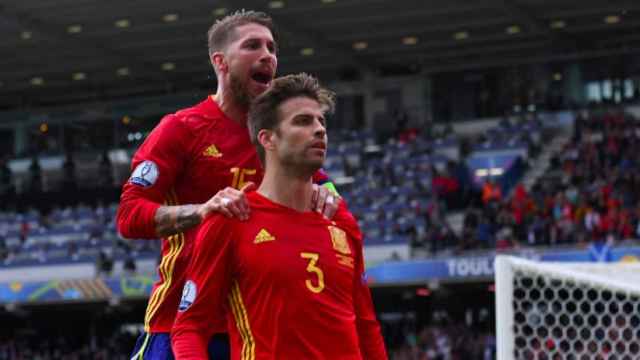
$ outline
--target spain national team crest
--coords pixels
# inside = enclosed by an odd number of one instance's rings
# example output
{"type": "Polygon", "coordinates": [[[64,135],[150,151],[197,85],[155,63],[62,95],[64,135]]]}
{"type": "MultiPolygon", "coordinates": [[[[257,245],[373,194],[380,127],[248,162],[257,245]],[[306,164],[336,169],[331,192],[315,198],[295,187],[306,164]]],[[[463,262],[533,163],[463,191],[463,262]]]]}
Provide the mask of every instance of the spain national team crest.
{"type": "Polygon", "coordinates": [[[347,255],[352,254],[348,244],[345,231],[337,227],[333,226],[328,226],[329,231],[330,233],[333,246],[334,249],[342,254],[347,255]]]}

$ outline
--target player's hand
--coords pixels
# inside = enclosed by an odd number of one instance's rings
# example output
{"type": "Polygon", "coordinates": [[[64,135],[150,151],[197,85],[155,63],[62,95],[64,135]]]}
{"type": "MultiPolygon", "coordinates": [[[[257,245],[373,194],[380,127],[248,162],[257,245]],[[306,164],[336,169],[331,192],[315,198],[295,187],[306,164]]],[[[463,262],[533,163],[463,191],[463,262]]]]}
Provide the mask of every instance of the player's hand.
{"type": "Polygon", "coordinates": [[[256,188],[255,184],[252,182],[248,182],[239,190],[235,189],[231,187],[227,187],[220,191],[204,204],[200,207],[199,211],[200,215],[203,220],[210,214],[213,212],[219,212],[229,218],[233,218],[234,217],[244,221],[249,218],[250,209],[245,194],[246,193],[256,188]]]}
{"type": "Polygon", "coordinates": [[[325,187],[313,183],[312,208],[313,209],[318,212],[323,214],[327,219],[332,219],[338,209],[341,198],[325,187]]]}

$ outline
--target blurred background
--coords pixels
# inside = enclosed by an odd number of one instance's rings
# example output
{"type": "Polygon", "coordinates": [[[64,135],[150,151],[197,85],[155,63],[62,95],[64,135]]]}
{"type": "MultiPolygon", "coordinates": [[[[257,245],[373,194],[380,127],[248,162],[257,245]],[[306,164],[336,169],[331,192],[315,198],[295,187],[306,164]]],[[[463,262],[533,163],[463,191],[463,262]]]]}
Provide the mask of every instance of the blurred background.
{"type": "Polygon", "coordinates": [[[241,8],[266,11],[280,28],[279,74],[309,72],[338,94],[336,114],[329,120],[330,146],[326,169],[363,227],[369,280],[391,359],[494,359],[495,347],[493,259],[498,252],[544,261],[637,261],[640,257],[640,175],[637,155],[640,151],[640,2],[633,0],[487,0],[469,1],[403,0],[189,1],[3,0],[0,6],[0,305],[0,359],[127,359],[141,326],[159,255],[159,241],[121,239],[113,223],[121,187],[129,176],[131,156],[163,115],[197,103],[215,90],[216,81],[207,56],[206,31],[215,20],[241,8]]]}

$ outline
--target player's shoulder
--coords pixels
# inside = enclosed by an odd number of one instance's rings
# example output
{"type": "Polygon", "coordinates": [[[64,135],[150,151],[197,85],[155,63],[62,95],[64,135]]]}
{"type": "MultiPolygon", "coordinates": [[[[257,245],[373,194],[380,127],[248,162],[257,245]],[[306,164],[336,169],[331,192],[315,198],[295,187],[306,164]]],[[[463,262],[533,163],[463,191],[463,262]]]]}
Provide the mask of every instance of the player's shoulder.
{"type": "Polygon", "coordinates": [[[356,218],[353,215],[346,206],[340,206],[338,210],[334,216],[331,220],[331,224],[343,230],[348,234],[351,239],[359,245],[361,245],[362,241],[362,233],[356,218]]]}
{"type": "Polygon", "coordinates": [[[208,97],[198,103],[190,107],[181,109],[172,114],[170,114],[165,117],[166,121],[175,122],[188,128],[197,128],[203,124],[210,124],[212,119],[214,120],[220,118],[220,111],[212,100],[208,97]]]}
{"type": "Polygon", "coordinates": [[[234,223],[238,221],[233,218],[229,218],[220,213],[214,212],[205,218],[202,223],[200,227],[207,229],[207,232],[223,232],[231,229],[235,226],[234,223]]]}
{"type": "Polygon", "coordinates": [[[228,218],[220,213],[214,212],[205,218],[199,226],[197,232],[197,242],[199,247],[218,246],[213,244],[219,244],[223,241],[226,241],[227,236],[233,233],[235,228],[234,219],[228,218]]]}

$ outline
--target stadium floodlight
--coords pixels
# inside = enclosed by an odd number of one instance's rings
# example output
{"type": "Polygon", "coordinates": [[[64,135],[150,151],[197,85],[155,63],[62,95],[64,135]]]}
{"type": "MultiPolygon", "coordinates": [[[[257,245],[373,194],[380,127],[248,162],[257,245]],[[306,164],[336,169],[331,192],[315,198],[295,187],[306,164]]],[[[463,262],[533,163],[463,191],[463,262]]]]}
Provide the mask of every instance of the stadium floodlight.
{"type": "Polygon", "coordinates": [[[175,13],[168,13],[170,14],[166,14],[162,17],[163,21],[168,23],[175,22],[179,19],[179,14],[175,13]]]}
{"type": "Polygon", "coordinates": [[[304,56],[309,56],[313,55],[315,51],[314,50],[313,48],[308,47],[306,48],[301,49],[300,53],[304,56]]]}
{"type": "Polygon", "coordinates": [[[83,29],[82,25],[77,24],[75,25],[71,25],[67,27],[67,32],[70,34],[74,34],[81,33],[83,29]]]}
{"type": "Polygon", "coordinates": [[[418,38],[414,36],[407,36],[402,39],[402,43],[405,45],[416,45],[418,42],[418,38]]]}
{"type": "Polygon", "coordinates": [[[171,62],[166,62],[161,65],[162,70],[167,71],[173,71],[175,68],[175,64],[171,62]]]}
{"type": "Polygon", "coordinates": [[[367,48],[368,47],[368,43],[364,41],[358,41],[353,44],[353,48],[356,50],[363,50],[367,48]]]}
{"type": "Polygon", "coordinates": [[[514,35],[519,33],[521,32],[521,28],[520,27],[516,25],[512,25],[512,26],[507,27],[505,31],[506,31],[506,33],[510,35],[514,35]]]}
{"type": "Polygon", "coordinates": [[[40,86],[44,85],[44,79],[41,77],[33,77],[30,81],[30,83],[34,86],[40,86]]]}
{"type": "Polygon", "coordinates": [[[636,359],[640,350],[637,336],[640,332],[640,263],[560,263],[531,261],[508,256],[498,256],[495,263],[496,277],[496,308],[497,360],[545,358],[550,359],[610,359],[613,353],[619,359],[636,359]]]}
{"type": "Polygon", "coordinates": [[[469,38],[469,33],[466,31],[461,31],[454,33],[453,36],[454,39],[460,41],[460,40],[464,40],[469,38]]]}
{"type": "Polygon", "coordinates": [[[214,9],[213,14],[214,15],[220,17],[226,15],[228,11],[228,9],[224,7],[222,7],[214,9]]]}
{"type": "Polygon", "coordinates": [[[284,1],[276,0],[269,2],[269,8],[274,9],[279,9],[284,7],[285,5],[284,1]]]}
{"type": "Polygon", "coordinates": [[[604,18],[604,22],[607,24],[616,24],[620,22],[621,20],[620,16],[616,15],[609,15],[604,18]]]}
{"type": "Polygon", "coordinates": [[[131,23],[129,19],[120,19],[114,22],[114,26],[118,28],[126,28],[130,27],[131,23]]]}
{"type": "Polygon", "coordinates": [[[127,67],[124,67],[117,69],[116,74],[121,77],[128,76],[130,75],[130,69],[127,67]]]}

